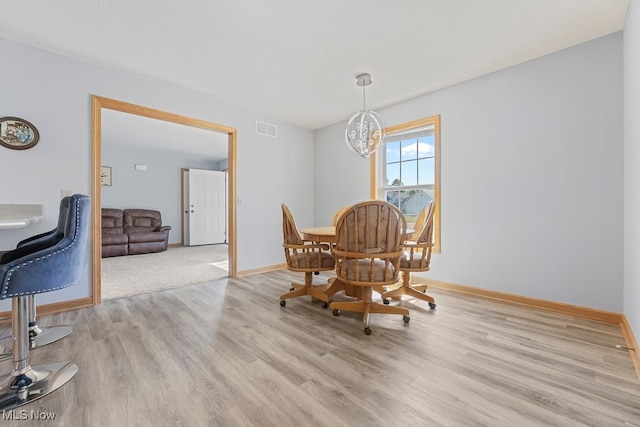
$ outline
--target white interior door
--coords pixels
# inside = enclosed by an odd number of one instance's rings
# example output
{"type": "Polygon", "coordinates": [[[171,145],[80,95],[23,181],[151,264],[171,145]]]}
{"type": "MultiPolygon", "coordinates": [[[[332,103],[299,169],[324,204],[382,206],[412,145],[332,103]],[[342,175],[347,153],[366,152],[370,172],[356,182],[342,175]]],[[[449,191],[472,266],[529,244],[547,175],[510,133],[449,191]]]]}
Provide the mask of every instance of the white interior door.
{"type": "Polygon", "coordinates": [[[189,223],[189,211],[190,207],[189,196],[189,169],[185,170],[182,170],[182,180],[183,200],[182,204],[183,216],[183,227],[182,232],[183,244],[186,246],[190,246],[189,223]]]}
{"type": "Polygon", "coordinates": [[[189,169],[189,189],[188,224],[189,246],[222,243],[226,243],[226,172],[193,169],[189,169]]]}

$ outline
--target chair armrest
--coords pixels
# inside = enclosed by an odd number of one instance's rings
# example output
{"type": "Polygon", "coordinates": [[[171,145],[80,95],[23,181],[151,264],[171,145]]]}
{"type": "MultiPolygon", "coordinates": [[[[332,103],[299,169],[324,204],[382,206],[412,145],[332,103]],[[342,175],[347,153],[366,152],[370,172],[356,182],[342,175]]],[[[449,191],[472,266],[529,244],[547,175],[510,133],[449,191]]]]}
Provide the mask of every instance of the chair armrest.
{"type": "Polygon", "coordinates": [[[423,249],[431,247],[435,246],[432,244],[434,243],[426,242],[422,243],[412,242],[405,242],[402,246],[403,248],[408,249],[423,249]]]}
{"type": "Polygon", "coordinates": [[[0,265],[6,264],[23,257],[43,250],[54,245],[57,242],[52,242],[47,239],[38,239],[36,242],[35,240],[28,244],[20,246],[13,250],[5,252],[0,259],[0,265]]]}
{"type": "Polygon", "coordinates": [[[402,251],[390,252],[365,253],[359,252],[352,252],[340,250],[334,248],[332,251],[333,254],[343,258],[366,259],[376,258],[383,259],[394,258],[398,258],[402,256],[402,251]]]}
{"type": "Polygon", "coordinates": [[[50,231],[33,236],[32,236],[21,241],[16,245],[16,249],[22,247],[26,245],[29,245],[37,243],[41,239],[47,240],[48,238],[52,236],[56,233],[57,229],[55,229],[50,231]]]}
{"type": "Polygon", "coordinates": [[[84,264],[84,257],[74,256],[73,251],[68,249],[73,245],[81,246],[78,252],[84,253],[87,241],[72,240],[66,239],[52,246],[33,251],[34,245],[28,246],[3,254],[3,262],[7,257],[7,262],[0,264],[0,299],[61,289],[76,283],[80,278],[84,264]],[[12,291],[8,292],[10,281],[12,291]],[[18,251],[22,256],[16,258],[18,251]],[[47,280],[42,280],[45,276],[47,280]]]}
{"type": "Polygon", "coordinates": [[[328,244],[321,243],[317,243],[305,241],[305,243],[301,244],[291,244],[283,243],[283,247],[288,249],[303,250],[315,249],[326,250],[328,251],[330,247],[329,246],[328,244]]]}
{"type": "Polygon", "coordinates": [[[172,229],[171,226],[163,225],[165,226],[159,226],[156,231],[170,231],[172,229]]]}

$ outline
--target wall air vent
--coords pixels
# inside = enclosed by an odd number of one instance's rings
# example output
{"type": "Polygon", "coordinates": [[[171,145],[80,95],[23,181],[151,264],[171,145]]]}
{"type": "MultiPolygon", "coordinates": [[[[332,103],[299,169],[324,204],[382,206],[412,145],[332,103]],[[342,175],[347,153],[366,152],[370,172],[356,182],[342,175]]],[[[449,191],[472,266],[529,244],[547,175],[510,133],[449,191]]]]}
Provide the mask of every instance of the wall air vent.
{"type": "Polygon", "coordinates": [[[255,121],[255,133],[271,137],[277,137],[277,126],[259,121],[255,121]]]}

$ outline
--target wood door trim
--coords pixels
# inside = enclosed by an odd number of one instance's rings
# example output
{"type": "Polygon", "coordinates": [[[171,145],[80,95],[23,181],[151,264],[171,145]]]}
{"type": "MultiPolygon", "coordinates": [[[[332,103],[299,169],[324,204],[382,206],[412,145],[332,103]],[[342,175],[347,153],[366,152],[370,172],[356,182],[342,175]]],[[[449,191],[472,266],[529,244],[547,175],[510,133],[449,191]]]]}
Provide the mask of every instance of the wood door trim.
{"type": "Polygon", "coordinates": [[[94,305],[101,303],[101,197],[100,174],[102,141],[101,137],[102,119],[101,113],[103,108],[141,116],[227,134],[228,138],[228,202],[227,206],[229,223],[227,229],[227,233],[229,268],[229,277],[237,278],[237,232],[235,199],[236,201],[236,180],[237,131],[235,128],[195,118],[180,115],[104,97],[92,95],[92,145],[93,151],[92,174],[92,193],[93,197],[92,212],[92,268],[92,300],[94,305]]]}

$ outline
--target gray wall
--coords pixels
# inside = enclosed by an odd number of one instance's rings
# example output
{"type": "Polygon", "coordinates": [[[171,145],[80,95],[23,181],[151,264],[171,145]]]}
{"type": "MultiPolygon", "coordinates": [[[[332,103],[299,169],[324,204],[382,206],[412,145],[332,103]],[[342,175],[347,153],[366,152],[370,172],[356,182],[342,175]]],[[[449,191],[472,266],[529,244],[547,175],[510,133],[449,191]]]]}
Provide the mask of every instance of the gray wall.
{"type": "MultiPolygon", "coordinates": [[[[441,175],[442,252],[433,256],[432,270],[423,276],[459,284],[599,309],[621,312],[623,287],[623,148],[622,33],[608,36],[378,111],[389,126],[437,114],[441,115],[442,166],[441,175]]],[[[369,162],[349,152],[344,142],[344,122],[316,131],[314,156],[316,176],[314,198],[316,225],[327,224],[335,211],[343,205],[369,198],[369,162]]]]}
{"type": "Polygon", "coordinates": [[[630,2],[625,23],[624,36],[624,118],[624,156],[625,160],[624,169],[624,182],[625,186],[624,199],[624,228],[625,232],[624,245],[624,303],[623,312],[634,332],[636,340],[640,339],[640,166],[640,5],[636,2],[630,2]]]}
{"type": "MultiPolygon", "coordinates": [[[[4,82],[0,99],[0,110],[3,116],[19,116],[33,123],[40,130],[40,142],[32,149],[21,151],[0,148],[1,203],[38,203],[44,205],[45,221],[24,229],[0,232],[0,250],[13,248],[20,239],[54,228],[56,223],[61,189],[70,189],[74,192],[91,194],[92,151],[91,136],[91,94],[98,95],[238,128],[237,169],[237,195],[241,201],[237,207],[238,271],[248,270],[283,263],[280,202],[287,201],[301,226],[311,226],[313,217],[313,195],[309,190],[313,185],[313,133],[308,130],[222,104],[200,94],[143,80],[0,38],[0,56],[20,66],[2,67],[1,75],[4,82]],[[255,119],[278,125],[278,139],[255,134],[254,127],[255,119]]],[[[80,283],[60,291],[43,294],[37,298],[40,304],[91,296],[91,267],[89,259],[80,283]]],[[[9,301],[1,301],[0,309],[9,310],[9,301]]]]}
{"type": "Polygon", "coordinates": [[[102,164],[112,167],[112,186],[102,186],[102,207],[127,209],[125,208],[155,209],[161,212],[164,225],[170,225],[172,229],[169,234],[169,243],[181,243],[181,187],[180,172],[181,168],[189,168],[217,170],[217,162],[198,159],[181,152],[156,151],[147,149],[137,149],[130,146],[119,144],[113,144],[103,140],[102,159],[102,164]],[[134,169],[134,164],[143,164],[147,166],[146,172],[134,169]]]}

